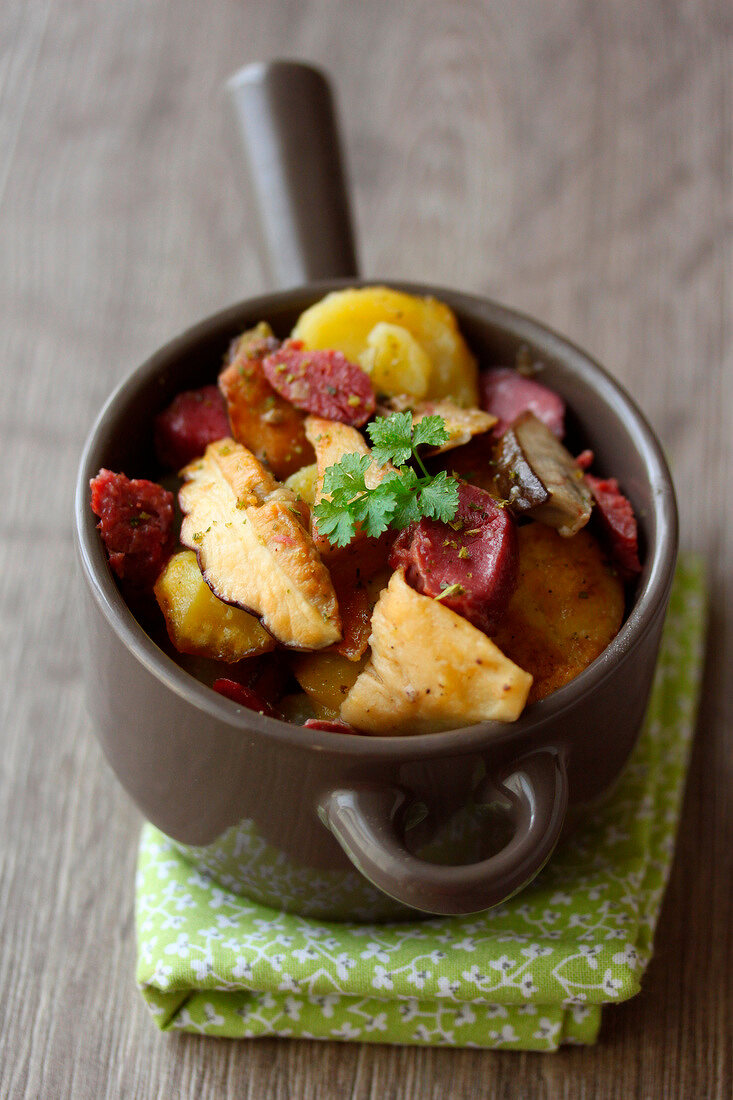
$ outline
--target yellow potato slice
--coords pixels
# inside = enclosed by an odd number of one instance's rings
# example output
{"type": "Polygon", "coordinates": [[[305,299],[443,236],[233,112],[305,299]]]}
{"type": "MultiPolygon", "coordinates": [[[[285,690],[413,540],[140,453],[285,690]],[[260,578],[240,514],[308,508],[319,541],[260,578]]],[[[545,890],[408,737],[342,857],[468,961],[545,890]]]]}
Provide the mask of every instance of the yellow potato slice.
{"type": "Polygon", "coordinates": [[[618,632],[624,616],[624,588],[597,540],[585,528],[568,539],[541,522],[518,528],[520,573],[519,582],[500,627],[493,637],[499,648],[534,676],[529,702],[543,698],[572,680],[602,652],[618,632]]]}
{"type": "Polygon", "coordinates": [[[428,388],[423,396],[430,398],[450,397],[461,406],[478,406],[477,364],[460,332],[455,316],[449,307],[433,298],[414,296],[382,286],[353,288],[332,292],[301,315],[292,333],[293,338],[302,340],[309,349],[339,349],[350,361],[357,362],[368,347],[369,338],[376,325],[384,323],[406,329],[429,358],[431,366],[428,388]]]}
{"type": "Polygon", "coordinates": [[[332,581],[306,527],[307,511],[290,490],[280,485],[248,450],[231,439],[209,444],[203,457],[190,464],[182,473],[185,482],[178,495],[184,517],[180,536],[182,544],[196,551],[205,580],[222,601],[249,610],[260,618],[264,627],[282,644],[293,648],[320,649],[341,640],[341,623],[332,581]]]}
{"type": "Polygon", "coordinates": [[[316,462],[302,467],[287,478],[284,483],[286,487],[292,490],[298,498],[310,506],[314,505],[316,498],[316,487],[318,475],[318,466],[316,462]]]}
{"type": "Polygon", "coordinates": [[[386,395],[407,394],[418,400],[428,392],[432,370],[431,360],[410,331],[401,325],[379,322],[369,333],[364,351],[359,355],[359,363],[370,376],[376,393],[386,395]]]}
{"type": "Polygon", "coordinates": [[[489,719],[512,722],[522,712],[533,678],[507,658],[487,636],[442,603],[415,591],[405,582],[403,570],[396,571],[381,596],[372,616],[371,659],[342,704],[341,718],[364,732],[386,735],[413,734],[458,728],[489,719]]]}
{"type": "Polygon", "coordinates": [[[234,663],[244,658],[270,651],[276,646],[274,640],[262,627],[256,618],[247,612],[224,603],[212,594],[202,575],[195,554],[188,549],[172,556],[154,586],[155,595],[166,621],[167,630],[172,643],[179,652],[234,663]]]}
{"type": "Polygon", "coordinates": [[[304,655],[295,659],[292,666],[295,677],[315,705],[337,712],[366,664],[366,656],[356,663],[334,652],[324,652],[304,655]]]}

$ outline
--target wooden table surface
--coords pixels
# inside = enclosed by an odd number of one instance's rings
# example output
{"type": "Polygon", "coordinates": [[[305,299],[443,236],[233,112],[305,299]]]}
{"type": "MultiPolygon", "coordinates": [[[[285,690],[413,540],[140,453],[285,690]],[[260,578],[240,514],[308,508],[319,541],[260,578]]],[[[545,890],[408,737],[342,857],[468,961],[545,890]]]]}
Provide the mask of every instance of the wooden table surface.
{"type": "Polygon", "coordinates": [[[728,0],[526,0],[345,3],[338,0],[4,0],[0,22],[0,255],[2,439],[5,471],[2,518],[2,707],[0,777],[0,1096],[14,1098],[391,1097],[726,1097],[730,1095],[732,768],[731,660],[733,311],[733,11],[728,0]],[[134,988],[133,879],[139,818],[106,766],[84,713],[78,652],[70,498],[79,450],[96,409],[120,377],[191,320],[265,288],[222,114],[221,83],[238,65],[280,54],[326,65],[338,83],[364,274],[444,283],[499,299],[546,321],[597,355],[633,393],[664,440],[679,488],[683,546],[703,552],[709,564],[712,610],[702,708],[674,869],[642,995],[607,1012],[598,1046],[545,1055],[356,1046],[281,1040],[236,1043],[159,1035],[134,988]]]}

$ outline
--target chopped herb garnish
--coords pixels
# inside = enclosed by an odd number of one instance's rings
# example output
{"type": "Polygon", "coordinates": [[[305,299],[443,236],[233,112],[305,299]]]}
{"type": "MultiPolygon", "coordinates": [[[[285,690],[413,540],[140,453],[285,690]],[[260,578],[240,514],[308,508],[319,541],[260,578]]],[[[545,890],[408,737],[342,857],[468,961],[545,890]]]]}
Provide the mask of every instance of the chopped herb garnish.
{"type": "Polygon", "coordinates": [[[323,483],[324,498],[312,509],[320,532],[336,546],[345,546],[352,540],[359,524],[368,536],[378,536],[390,526],[399,530],[422,517],[451,522],[458,508],[458,486],[456,480],[442,471],[433,477],[427,471],[416,449],[421,445],[438,446],[448,439],[445,423],[440,416],[426,417],[414,425],[410,411],[377,418],[366,427],[373,445],[372,456],[347,454],[325,471],[323,483]],[[388,471],[380,484],[373,488],[366,486],[365,477],[373,461],[382,467],[392,462],[396,469],[388,471]],[[406,463],[413,459],[421,473],[406,463]]]}
{"type": "Polygon", "coordinates": [[[466,590],[465,590],[464,586],[459,583],[454,583],[443,588],[440,594],[433,598],[439,601],[448,597],[459,596],[464,595],[466,590]]]}

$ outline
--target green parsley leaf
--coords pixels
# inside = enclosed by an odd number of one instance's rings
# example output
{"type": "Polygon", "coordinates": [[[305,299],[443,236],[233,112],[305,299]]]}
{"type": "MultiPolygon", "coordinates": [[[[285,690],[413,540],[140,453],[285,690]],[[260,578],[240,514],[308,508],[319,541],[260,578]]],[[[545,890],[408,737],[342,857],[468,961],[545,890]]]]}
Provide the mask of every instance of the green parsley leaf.
{"type": "Polygon", "coordinates": [[[353,514],[368,536],[377,536],[387,529],[396,507],[396,501],[395,496],[389,485],[382,484],[366,492],[354,502],[353,514]]]}
{"type": "Polygon", "coordinates": [[[401,413],[396,413],[386,418],[380,417],[367,425],[367,431],[371,440],[374,460],[381,466],[391,462],[396,466],[401,466],[410,458],[413,452],[413,447],[411,435],[412,425],[412,413],[409,411],[401,413]]]}
{"type": "Polygon", "coordinates": [[[390,526],[400,531],[423,516],[447,522],[454,519],[458,506],[458,482],[444,471],[433,477],[428,473],[417,452],[417,447],[422,445],[439,446],[449,439],[444,420],[439,416],[426,417],[413,427],[410,411],[376,419],[366,427],[373,444],[371,456],[347,454],[325,471],[323,482],[324,498],[311,509],[320,533],[336,546],[348,545],[359,526],[368,536],[378,536],[390,526]],[[383,467],[391,462],[395,468],[387,471],[381,483],[373,488],[367,487],[365,477],[373,461],[383,467]],[[421,475],[406,461],[411,458],[418,464],[421,475]]]}
{"type": "Polygon", "coordinates": [[[413,426],[412,440],[414,448],[421,445],[440,446],[448,441],[450,437],[443,418],[438,415],[425,416],[413,426]]]}
{"type": "Polygon", "coordinates": [[[368,456],[353,454],[345,454],[338,463],[326,469],[323,481],[323,493],[334,498],[343,498],[343,503],[347,503],[360,492],[366,491],[365,476],[370,464],[370,460],[368,456]]]}
{"type": "Polygon", "coordinates": [[[445,522],[451,521],[454,517],[458,508],[458,485],[454,478],[448,476],[445,471],[441,471],[428,483],[422,486],[420,493],[420,507],[423,515],[429,518],[441,520],[445,522]]]}
{"type": "Polygon", "coordinates": [[[347,546],[355,535],[355,521],[348,509],[325,499],[319,502],[314,509],[320,534],[328,538],[334,546],[347,546]]]}
{"type": "Polygon", "coordinates": [[[395,499],[396,504],[392,518],[391,525],[400,531],[420,519],[421,515],[418,491],[419,487],[419,480],[414,470],[410,467],[403,467],[400,472],[392,477],[391,486],[395,499]]]}

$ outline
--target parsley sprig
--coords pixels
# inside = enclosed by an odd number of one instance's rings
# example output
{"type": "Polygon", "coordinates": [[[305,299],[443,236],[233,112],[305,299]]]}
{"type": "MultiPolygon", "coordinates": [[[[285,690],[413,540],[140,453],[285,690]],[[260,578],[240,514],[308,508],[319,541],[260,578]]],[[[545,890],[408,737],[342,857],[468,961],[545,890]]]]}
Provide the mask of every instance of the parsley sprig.
{"type": "Polygon", "coordinates": [[[389,527],[402,529],[423,517],[450,522],[455,516],[458,506],[458,486],[455,478],[442,471],[434,476],[429,474],[418,452],[419,446],[439,446],[450,439],[441,416],[428,416],[413,424],[412,413],[408,411],[376,419],[366,426],[372,443],[372,456],[347,454],[324,472],[323,491],[329,499],[322,499],[312,510],[320,532],[335,546],[346,546],[354,536],[358,524],[368,536],[378,536],[389,527]],[[373,461],[379,466],[393,465],[379,485],[370,489],[364,480],[373,461]],[[409,464],[412,459],[419,471],[409,464]]]}

